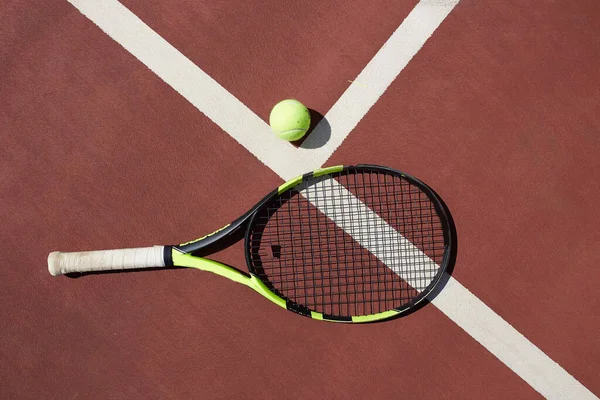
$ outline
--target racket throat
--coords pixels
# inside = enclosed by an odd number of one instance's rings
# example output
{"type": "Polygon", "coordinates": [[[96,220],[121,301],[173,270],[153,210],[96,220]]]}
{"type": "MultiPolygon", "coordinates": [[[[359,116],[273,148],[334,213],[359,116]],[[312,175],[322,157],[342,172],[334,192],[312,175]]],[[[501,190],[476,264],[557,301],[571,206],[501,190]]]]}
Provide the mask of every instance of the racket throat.
{"type": "Polygon", "coordinates": [[[204,271],[210,272],[229,279],[235,282],[248,286],[253,286],[252,277],[248,274],[229,266],[216,261],[181,252],[177,247],[171,246],[165,246],[165,264],[174,267],[182,267],[193,268],[204,271]],[[171,249],[167,256],[167,247],[171,249]]]}

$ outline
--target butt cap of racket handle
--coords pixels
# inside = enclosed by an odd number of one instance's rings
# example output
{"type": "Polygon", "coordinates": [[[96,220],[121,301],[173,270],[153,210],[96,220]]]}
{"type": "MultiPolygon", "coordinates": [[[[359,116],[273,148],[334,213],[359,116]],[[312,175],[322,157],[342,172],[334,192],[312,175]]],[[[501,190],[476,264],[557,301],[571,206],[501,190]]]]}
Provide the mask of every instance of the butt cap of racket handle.
{"type": "Polygon", "coordinates": [[[152,246],[154,247],[121,249],[78,252],[60,252],[58,251],[50,253],[48,257],[48,268],[50,275],[55,276],[75,272],[91,272],[149,268],[165,266],[163,252],[164,254],[164,246],[152,246]]]}

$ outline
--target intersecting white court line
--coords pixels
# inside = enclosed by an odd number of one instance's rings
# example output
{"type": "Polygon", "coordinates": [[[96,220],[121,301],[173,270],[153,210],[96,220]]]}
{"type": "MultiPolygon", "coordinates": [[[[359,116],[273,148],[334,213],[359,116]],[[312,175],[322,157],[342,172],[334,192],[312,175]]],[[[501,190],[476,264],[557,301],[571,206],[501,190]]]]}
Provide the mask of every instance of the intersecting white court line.
{"type": "MultiPolygon", "coordinates": [[[[235,97],[116,0],[67,0],[108,35],[128,51],[283,179],[288,180],[302,173],[322,166],[454,8],[460,0],[421,0],[356,79],[360,85],[351,85],[325,116],[331,127],[331,138],[324,147],[309,149],[314,136],[307,137],[302,148],[296,148],[272,135],[268,125],[235,97]]],[[[457,281],[451,278],[432,303],[542,395],[552,399],[598,399],[596,396],[457,281]]],[[[316,133],[324,127],[319,125],[315,129],[316,133]]]]}
{"type": "MultiPolygon", "coordinates": [[[[353,81],[358,84],[351,84],[324,117],[331,127],[331,137],[325,146],[310,150],[318,155],[319,165],[310,165],[307,171],[321,167],[346,138],[420,49],[454,8],[458,4],[458,0],[421,0],[371,60],[353,81]]],[[[315,127],[313,133],[303,142],[302,148],[310,149],[319,140],[320,130],[324,129],[325,121],[315,127]]]]}

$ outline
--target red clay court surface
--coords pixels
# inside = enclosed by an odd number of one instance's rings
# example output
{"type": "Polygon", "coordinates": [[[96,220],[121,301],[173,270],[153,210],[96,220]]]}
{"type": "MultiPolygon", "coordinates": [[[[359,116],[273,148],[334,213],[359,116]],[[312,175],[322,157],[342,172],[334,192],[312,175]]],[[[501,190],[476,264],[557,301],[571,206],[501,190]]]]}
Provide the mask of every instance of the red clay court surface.
{"type": "MultiPolygon", "coordinates": [[[[191,270],[179,270],[51,278],[45,260],[52,250],[83,250],[176,243],[198,237],[234,219],[283,180],[67,1],[13,1],[0,4],[0,135],[0,250],[4,258],[0,272],[0,398],[5,399],[393,399],[535,399],[543,396],[431,304],[406,317],[384,323],[355,326],[318,322],[281,310],[248,289],[220,277],[191,270]]],[[[446,202],[456,223],[459,245],[454,277],[596,396],[600,395],[600,298],[597,293],[600,282],[600,172],[600,69],[600,4],[595,1],[462,1],[457,5],[325,164],[373,163],[410,172],[432,186],[446,202]]],[[[418,1],[293,2],[264,1],[253,4],[183,0],[152,3],[130,0],[121,3],[266,122],[275,102],[293,96],[324,116],[414,7],[418,1]]],[[[245,266],[241,245],[211,257],[235,266],[245,266]]]]}

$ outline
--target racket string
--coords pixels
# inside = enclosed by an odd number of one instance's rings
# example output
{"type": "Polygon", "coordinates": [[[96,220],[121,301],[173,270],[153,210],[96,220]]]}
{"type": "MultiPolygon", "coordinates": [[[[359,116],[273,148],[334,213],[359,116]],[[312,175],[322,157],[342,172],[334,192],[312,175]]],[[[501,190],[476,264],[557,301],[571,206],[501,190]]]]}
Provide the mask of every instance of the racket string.
{"type": "Polygon", "coordinates": [[[429,286],[439,271],[439,265],[445,253],[444,229],[432,202],[420,188],[399,176],[376,172],[363,173],[342,173],[321,178],[302,188],[301,193],[289,189],[256,216],[248,245],[254,269],[260,278],[283,297],[318,312],[341,316],[374,314],[403,306],[411,301],[429,286]]]}

